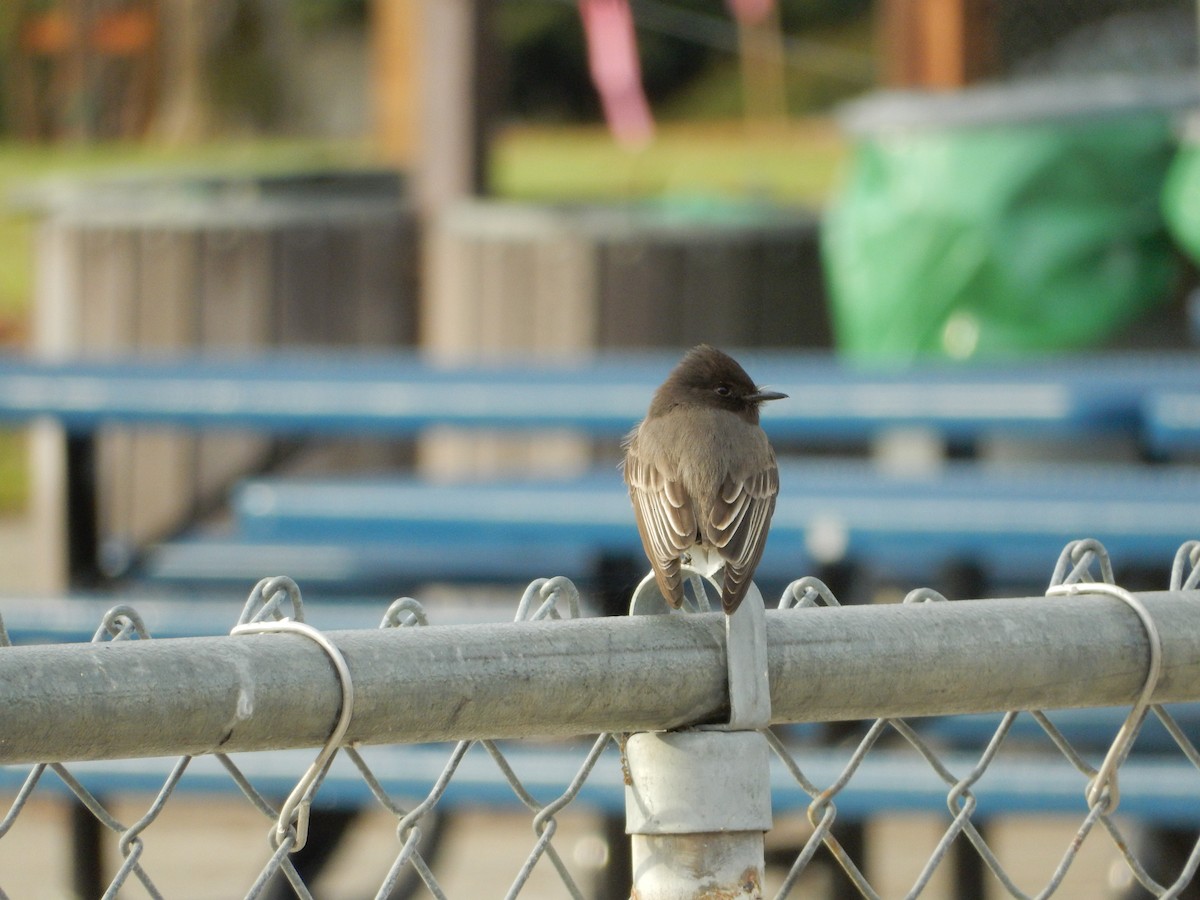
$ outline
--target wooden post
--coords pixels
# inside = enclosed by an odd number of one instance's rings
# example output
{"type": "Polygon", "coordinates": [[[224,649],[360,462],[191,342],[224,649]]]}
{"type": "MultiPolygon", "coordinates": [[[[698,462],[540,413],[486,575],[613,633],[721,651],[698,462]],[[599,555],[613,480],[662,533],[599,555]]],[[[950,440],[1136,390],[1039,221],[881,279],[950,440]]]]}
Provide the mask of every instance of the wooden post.
{"type": "Polygon", "coordinates": [[[989,0],[885,0],[880,11],[880,32],[886,85],[894,87],[958,88],[989,74],[995,69],[994,31],[989,0]]]}
{"type": "Polygon", "coordinates": [[[494,107],[494,90],[499,80],[495,49],[490,27],[491,5],[487,0],[373,0],[374,83],[377,132],[386,159],[412,171],[415,198],[421,211],[429,214],[454,200],[486,193],[487,131],[494,107]]]}
{"type": "Polygon", "coordinates": [[[198,0],[163,0],[161,5],[163,72],[162,97],[155,127],[161,136],[171,142],[184,143],[211,135],[213,116],[209,93],[204,76],[204,62],[209,40],[209,29],[206,24],[206,13],[210,12],[208,5],[198,0]]]}
{"type": "Polygon", "coordinates": [[[417,38],[421,31],[421,3],[417,0],[373,0],[371,7],[370,39],[372,99],[376,143],[384,159],[403,168],[410,168],[416,160],[418,135],[417,121],[420,101],[420,74],[423,64],[421,41],[417,38]]]}
{"type": "Polygon", "coordinates": [[[772,4],[763,20],[758,22],[738,21],[739,54],[745,118],[754,126],[778,126],[786,123],[788,117],[783,40],[778,7],[772,4]]]}

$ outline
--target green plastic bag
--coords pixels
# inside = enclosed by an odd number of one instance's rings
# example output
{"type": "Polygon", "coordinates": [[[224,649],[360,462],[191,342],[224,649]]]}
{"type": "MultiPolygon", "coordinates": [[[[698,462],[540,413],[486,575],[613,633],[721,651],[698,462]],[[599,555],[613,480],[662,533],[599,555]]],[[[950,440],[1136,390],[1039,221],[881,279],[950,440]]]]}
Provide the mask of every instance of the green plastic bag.
{"type": "MultiPolygon", "coordinates": [[[[1164,178],[1175,147],[1168,116],[1155,111],[1019,124],[894,130],[862,137],[854,151],[849,180],[825,217],[822,240],[837,345],[851,356],[897,360],[930,355],[989,358],[1097,345],[1168,297],[1179,271],[1160,207],[1164,178]]],[[[1200,236],[1200,215],[1192,208],[1193,227],[1200,236]]]]}
{"type": "Polygon", "coordinates": [[[1163,207],[1170,232],[1178,244],[1194,262],[1200,263],[1200,147],[1186,143],[1180,150],[1170,168],[1163,190],[1163,207]]]}

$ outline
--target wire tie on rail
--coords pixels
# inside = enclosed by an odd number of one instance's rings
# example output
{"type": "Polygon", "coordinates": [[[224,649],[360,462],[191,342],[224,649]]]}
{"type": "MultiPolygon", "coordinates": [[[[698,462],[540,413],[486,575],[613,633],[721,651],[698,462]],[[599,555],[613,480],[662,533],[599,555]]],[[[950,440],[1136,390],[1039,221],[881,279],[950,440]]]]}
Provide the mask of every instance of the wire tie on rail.
{"type": "Polygon", "coordinates": [[[295,634],[313,641],[325,652],[334,668],[340,683],[342,699],[338,720],[314,761],[300,779],[280,809],[274,833],[274,838],[277,847],[286,840],[289,828],[295,828],[294,842],[289,852],[296,852],[304,846],[307,840],[308,820],[312,798],[345,735],[352,717],[354,702],[354,690],[351,674],[342,654],[335,644],[317,629],[302,622],[283,620],[239,624],[232,629],[231,635],[274,633],[295,634]]]}
{"type": "Polygon", "coordinates": [[[1118,599],[1136,613],[1146,634],[1149,648],[1149,659],[1143,686],[1137,700],[1123,723],[1096,774],[1089,782],[1086,793],[1089,808],[1107,798],[1106,814],[1112,814],[1119,802],[1117,770],[1127,757],[1140,728],[1146,716],[1162,670],[1162,642],[1160,633],[1152,617],[1140,599],[1124,588],[1106,582],[1089,582],[1054,585],[1047,592],[1047,596],[1059,596],[1089,594],[1104,594],[1118,599]]]}

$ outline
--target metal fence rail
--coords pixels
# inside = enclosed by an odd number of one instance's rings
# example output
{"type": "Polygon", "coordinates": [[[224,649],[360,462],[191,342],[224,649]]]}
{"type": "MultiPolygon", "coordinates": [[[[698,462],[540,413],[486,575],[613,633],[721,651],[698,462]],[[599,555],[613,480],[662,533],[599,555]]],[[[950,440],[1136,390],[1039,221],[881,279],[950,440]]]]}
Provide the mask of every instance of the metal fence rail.
{"type": "MultiPolygon", "coordinates": [[[[1198,849],[1162,884],[1140,863],[1114,815],[1120,802],[1140,810],[1132,790],[1118,790],[1119,773],[1145,784],[1129,753],[1149,714],[1166,728],[1176,769],[1200,770],[1200,753],[1161,703],[1200,699],[1200,542],[1181,547],[1167,592],[1131,593],[1115,586],[1103,547],[1082,541],[1065,550],[1048,597],[944,602],[933,592],[915,591],[904,604],[841,608],[822,583],[806,578],[790,586],[777,609],[762,616],[771,725],[870,719],[853,749],[839,755],[815,745],[795,743],[789,730],[719,726],[739,717],[735,669],[743,662],[720,614],[577,619],[578,595],[564,578],[531,584],[511,625],[423,626],[424,610],[410,599],[392,604],[379,631],[318,631],[305,625],[298,589],[284,578],[262,582],[230,637],[149,640],[135,610],[120,606],[105,617],[93,644],[9,646],[0,651],[0,763],[32,769],[0,769],[8,786],[27,772],[0,827],[1,842],[51,769],[104,827],[117,834],[124,864],[108,883],[110,897],[134,878],[156,897],[153,876],[139,863],[146,831],[188,778],[229,778],[275,826],[252,897],[279,875],[309,895],[291,856],[305,841],[310,807],[323,789],[353,805],[373,799],[397,819],[397,854],[377,896],[387,897],[404,878],[415,878],[443,897],[437,875],[423,858],[419,841],[439,812],[499,787],[532,814],[536,842],[507,894],[517,896],[538,864],[554,868],[568,896],[584,895],[554,841],[557,813],[574,801],[610,810],[623,781],[639,897],[670,897],[698,887],[671,870],[688,841],[703,834],[713,865],[704,877],[761,896],[763,835],[775,810],[803,809],[812,829],[783,876],[778,895],[786,896],[825,846],[864,896],[878,896],[862,866],[839,842],[833,829],[839,808],[871,810],[861,788],[923,773],[944,808],[945,831],[909,894],[919,895],[955,842],[971,848],[1013,896],[1025,896],[988,842],[982,819],[1012,807],[989,807],[973,788],[985,774],[996,784],[1019,784],[1000,753],[1021,710],[1122,705],[1129,711],[1101,749],[1074,747],[1076,738],[1039,713],[1033,718],[1079,777],[1072,789],[1081,825],[1041,897],[1061,884],[1081,844],[1097,825],[1109,832],[1136,879],[1161,896],[1177,896],[1200,862],[1198,849]],[[149,775],[155,800],[133,825],[114,818],[91,785],[113,784],[115,768],[63,761],[182,755],[165,777],[149,775]],[[272,804],[250,765],[235,765],[225,753],[322,748],[282,805],[272,804]],[[987,733],[985,750],[965,753],[904,718],[1006,711],[987,733]],[[458,741],[436,773],[413,774],[433,750],[392,767],[366,745],[458,741]],[[589,745],[524,766],[525,749],[508,750],[498,739],[534,736],[594,736],[589,745]],[[480,745],[489,757],[490,776],[471,775],[480,745]],[[896,741],[913,752],[898,768],[891,761],[896,741]],[[646,735],[706,723],[717,728],[646,735]]],[[[1200,825],[1200,785],[1177,787],[1185,799],[1177,818],[1200,825]]]]}
{"type": "MultiPolygon", "coordinates": [[[[354,714],[345,740],[365,744],[570,735],[671,729],[728,717],[722,623],[718,616],[661,616],[336,632],[325,635],[345,658],[354,686],[354,714]]],[[[766,615],[773,724],[1130,703],[1143,685],[1150,644],[1136,614],[1112,597],[1025,598],[770,612],[766,615]]],[[[337,674],[316,642],[299,634],[260,634],[99,644],[14,647],[0,655],[0,701],[6,724],[0,743],[1,763],[248,751],[321,745],[337,720],[341,697],[337,674]]],[[[1154,702],[1200,699],[1200,596],[1183,591],[1138,595],[1160,629],[1165,672],[1154,689],[1154,702]]]]}

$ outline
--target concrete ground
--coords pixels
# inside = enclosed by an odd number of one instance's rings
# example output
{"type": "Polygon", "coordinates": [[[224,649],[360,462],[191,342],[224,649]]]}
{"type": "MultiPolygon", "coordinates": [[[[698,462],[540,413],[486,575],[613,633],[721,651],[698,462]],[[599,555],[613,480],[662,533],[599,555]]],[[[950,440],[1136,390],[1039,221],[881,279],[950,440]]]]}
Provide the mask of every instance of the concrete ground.
{"type": "MultiPolygon", "coordinates": [[[[143,865],[165,897],[189,900],[218,900],[243,896],[268,857],[265,820],[247,804],[182,798],[169,803],[158,822],[147,831],[143,865]]],[[[457,817],[447,832],[445,850],[435,869],[449,898],[503,897],[535,841],[528,817],[477,811],[457,817]]],[[[11,899],[70,898],[65,810],[60,802],[40,801],[25,809],[12,832],[0,842],[0,885],[11,899]]],[[[311,886],[316,897],[344,900],[372,897],[399,849],[393,820],[383,812],[365,814],[319,881],[311,886]]],[[[873,825],[870,831],[872,883],[883,898],[902,897],[908,892],[944,827],[927,817],[892,817],[873,825]]],[[[1040,892],[1070,842],[1077,822],[1030,820],[1004,823],[996,831],[994,846],[1025,894],[1040,892]]],[[[589,890],[604,853],[596,834],[596,819],[585,813],[564,813],[554,842],[583,889],[589,890]]],[[[1114,854],[1109,840],[1097,834],[1087,842],[1057,897],[1086,900],[1108,896],[1114,854]]],[[[540,862],[522,896],[536,900],[569,896],[547,860],[540,862]]],[[[832,870],[816,865],[791,895],[797,898],[826,897],[832,870]]],[[[954,896],[947,872],[940,870],[924,896],[933,900],[971,900],[954,896]]],[[[145,808],[146,797],[114,804],[113,813],[130,822],[145,808]]],[[[767,896],[773,896],[785,872],[770,870],[767,896]]],[[[130,882],[120,897],[147,897],[140,885],[130,882]]],[[[804,831],[799,822],[777,823],[777,832],[804,831]]],[[[994,879],[987,893],[988,899],[1008,896],[994,879]]],[[[113,847],[107,862],[113,872],[120,861],[113,847]]]]}

